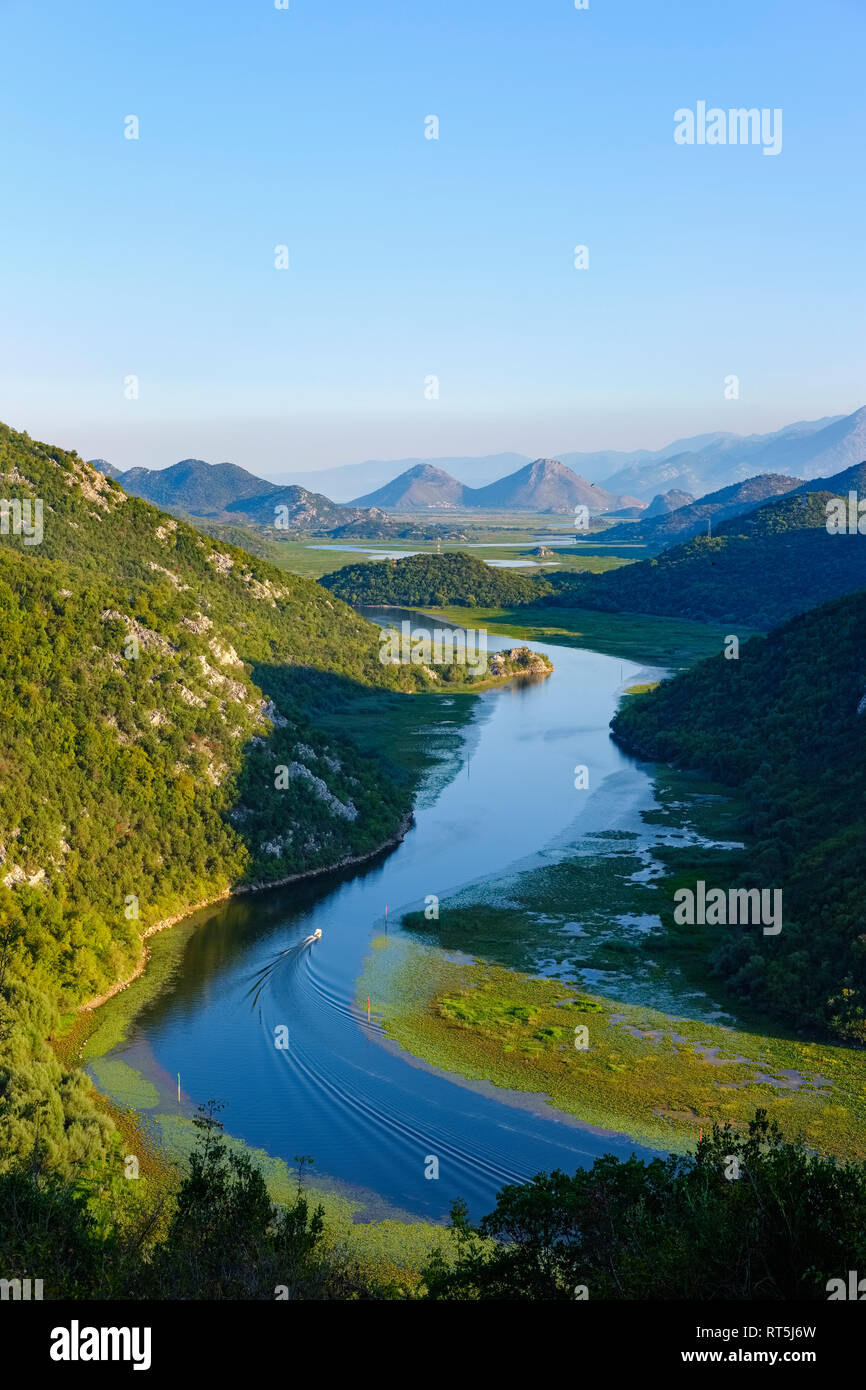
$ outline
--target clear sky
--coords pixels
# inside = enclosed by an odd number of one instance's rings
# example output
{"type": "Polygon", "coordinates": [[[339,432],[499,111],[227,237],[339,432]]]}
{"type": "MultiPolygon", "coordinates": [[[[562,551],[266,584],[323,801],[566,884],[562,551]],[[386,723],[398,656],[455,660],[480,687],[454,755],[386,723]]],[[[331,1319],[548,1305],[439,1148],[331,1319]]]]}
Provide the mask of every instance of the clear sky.
{"type": "Polygon", "coordinates": [[[0,180],[0,418],[35,435],[119,465],[160,467],[190,455],[275,474],[373,458],[519,451],[532,457],[579,449],[657,447],[678,436],[711,429],[770,430],[797,419],[849,412],[864,404],[864,198],[866,6],[859,0],[592,0],[584,11],[568,0],[297,0],[281,11],[270,0],[0,1],[0,180]],[[755,146],[676,145],[674,111],[708,106],[782,108],[783,144],[776,157],[755,146]],[[589,269],[574,269],[574,245],[589,246],[589,269]],[[740,377],[740,399],[724,399],[727,375],[740,377]],[[275,269],[275,246],[289,246],[289,270],[275,269]],[[425,377],[439,377],[439,399],[425,399],[425,377]],[[425,139],[427,116],[439,117],[439,140],[425,139]],[[139,118],[139,140],[123,136],[128,115],[139,118]],[[124,380],[138,377],[139,399],[124,399],[124,380]]]}

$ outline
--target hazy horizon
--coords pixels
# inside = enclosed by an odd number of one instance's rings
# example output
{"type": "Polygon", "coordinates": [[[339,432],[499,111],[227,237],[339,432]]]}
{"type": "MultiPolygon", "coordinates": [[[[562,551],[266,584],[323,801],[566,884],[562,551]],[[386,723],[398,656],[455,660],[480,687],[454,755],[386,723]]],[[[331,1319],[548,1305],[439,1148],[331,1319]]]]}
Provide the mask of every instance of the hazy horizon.
{"type": "MultiPolygon", "coordinates": [[[[180,452],[174,457],[151,463],[123,465],[118,458],[107,453],[78,450],[82,457],[102,459],[124,472],[133,467],[142,466],[160,471],[188,459],[195,459],[211,464],[232,463],[268,480],[268,473],[279,476],[297,473],[331,472],[338,468],[348,469],[376,463],[408,466],[407,461],[443,464],[510,454],[521,455],[529,462],[539,458],[558,458],[579,452],[629,452],[643,448],[651,452],[666,448],[677,440],[719,432],[740,435],[767,435],[796,424],[847,416],[856,412],[862,406],[856,405],[849,410],[825,411],[813,416],[801,416],[769,425],[766,429],[725,430],[722,426],[707,426],[677,432],[656,442],[620,446],[602,442],[585,448],[581,446],[535,452],[515,447],[491,448],[472,453],[464,450],[448,454],[426,454],[407,452],[403,455],[354,457],[331,464],[295,468],[254,465],[228,455],[207,457],[199,451],[180,452]]],[[[51,438],[45,442],[63,444],[63,440],[51,438]]]]}

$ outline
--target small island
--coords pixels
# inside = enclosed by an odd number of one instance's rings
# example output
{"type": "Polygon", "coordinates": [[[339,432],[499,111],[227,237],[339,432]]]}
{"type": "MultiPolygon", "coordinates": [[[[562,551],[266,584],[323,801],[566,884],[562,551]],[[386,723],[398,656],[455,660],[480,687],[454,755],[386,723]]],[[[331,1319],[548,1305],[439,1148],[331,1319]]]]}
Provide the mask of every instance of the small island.
{"type": "Polygon", "coordinates": [[[475,664],[467,665],[460,663],[439,663],[423,664],[421,668],[428,679],[450,693],[474,693],[503,684],[517,678],[544,679],[554,672],[553,662],[544,654],[524,646],[486,654],[486,665],[476,660],[475,664]]]}
{"type": "Polygon", "coordinates": [[[545,654],[533,651],[527,645],[493,653],[489,658],[488,664],[491,677],[507,677],[523,675],[546,676],[553,672],[553,664],[545,654]]]}

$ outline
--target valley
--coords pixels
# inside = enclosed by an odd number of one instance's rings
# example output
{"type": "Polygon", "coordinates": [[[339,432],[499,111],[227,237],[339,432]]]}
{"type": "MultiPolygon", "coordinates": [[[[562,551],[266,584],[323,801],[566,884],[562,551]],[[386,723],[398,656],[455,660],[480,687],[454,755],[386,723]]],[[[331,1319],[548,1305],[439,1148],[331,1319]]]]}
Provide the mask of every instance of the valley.
{"type": "Polygon", "coordinates": [[[790,679],[793,708],[855,709],[864,684],[859,551],[826,529],[826,483],[859,482],[859,469],[778,495],[778,485],[745,490],[716,533],[650,555],[638,520],[617,528],[636,543],[574,537],[568,521],[537,513],[480,513],[470,541],[381,542],[303,533],[278,541],[247,527],[161,513],[72,456],[5,430],[3,463],[19,490],[44,502],[44,534],[37,549],[21,527],[2,553],[6,666],[19,691],[47,682],[48,700],[7,707],[3,956],[14,970],[6,1006],[17,1011],[14,1110],[0,1111],[7,1163],[40,1141],[32,1117],[57,1094],[50,1140],[58,1172],[110,1161],[122,1142],[144,1176],[132,1206],[173,1199],[211,1097],[219,1098],[231,1162],[255,1162],[277,1204],[303,1179],[323,1209],[326,1248],[351,1252],[362,1280],[419,1290],[430,1259],[456,1259],[446,1215],[456,1201],[475,1219],[538,1171],[587,1169],[604,1156],[690,1155],[706,1133],[748,1129],[757,1112],[819,1153],[854,1163],[866,1159],[862,1038],[863,982],[849,959],[850,895],[831,888],[830,867],[856,857],[861,760],[847,759],[845,813],[837,797],[835,839],[818,833],[843,741],[824,719],[828,748],[812,752],[827,774],[810,796],[797,793],[772,705],[774,682],[790,679]],[[784,931],[674,910],[693,885],[758,884],[771,858],[785,897],[784,931]],[[762,638],[764,613],[782,612],[807,556],[813,593],[843,594],[762,638]],[[824,883],[823,959],[811,957],[809,885],[824,883]],[[42,774],[20,748],[28,717],[40,722],[42,774]],[[93,698],[58,720],[69,671],[93,698]],[[737,662],[729,662],[726,610],[707,623],[718,592],[737,620],[737,662]],[[828,630],[851,649],[843,670],[819,658],[828,630]],[[85,746],[90,785],[45,780],[57,761],[78,777],[85,746]],[[20,816],[27,781],[43,795],[40,815],[20,816]],[[767,826],[788,816],[789,862],[767,826]],[[689,585],[709,559],[714,571],[691,604],[689,585]],[[760,770],[759,746],[771,748],[778,784],[760,770]],[[801,648],[813,666],[809,698],[801,690],[801,648]],[[772,570],[758,591],[749,579],[771,556],[772,570]]]}
{"type": "MultiPolygon", "coordinates": [[[[725,787],[623,758],[606,739],[608,713],[639,678],[661,674],[628,658],[601,657],[584,645],[557,649],[544,642],[557,668],[550,680],[484,695],[473,708],[431,707],[407,731],[410,741],[441,752],[445,761],[422,784],[414,826],[396,852],[347,876],[205,910],[156,941],[152,966],[133,991],[98,1011],[83,1057],[115,1105],[133,1105],[150,1140],[178,1159],[186,1152],[194,1107],[219,1085],[227,1131],[259,1155],[276,1195],[290,1182],[294,1152],[315,1153],[313,1190],[339,1225],[340,1202],[351,1204],[354,1248],[364,1260],[377,1250],[400,1278],[413,1280],[452,1197],[486,1211],[498,1185],[542,1166],[584,1164],[597,1152],[687,1151],[714,1121],[742,1124],[757,1106],[818,1149],[852,1160],[866,1156],[863,1053],[796,1036],[726,994],[696,958],[663,941],[659,900],[679,858],[739,855],[744,809],[725,787]],[[589,789],[576,792],[572,774],[576,758],[591,768],[589,789]],[[274,1057],[272,1035],[281,1022],[289,1029],[289,1050],[274,1057]],[[265,969],[267,989],[251,1010],[247,990],[265,969]],[[518,779],[523,816],[511,816],[507,788],[518,779]],[[425,1159],[438,1155],[439,1181],[424,1180],[425,1159]],[[312,950],[298,952],[297,944],[319,928],[323,938],[312,950]],[[576,1029],[586,1025],[589,1046],[575,1047],[576,1029]],[[434,895],[437,918],[423,906],[434,895]]],[[[644,662],[661,634],[643,631],[644,662]]]]}
{"type": "Polygon", "coordinates": [[[809,1365],[831,1381],[856,1365],[866,1283],[866,461],[860,188],[864,6],[751,3],[724,17],[704,6],[305,3],[92,4],[0,4],[2,161],[12,209],[3,227],[0,444],[0,1313],[10,1306],[3,1371],[71,1376],[129,1370],[189,1380],[286,1376],[293,1331],[369,1322],[371,1304],[518,1306],[557,1304],[587,1354],[633,1378],[703,1364],[809,1365]]]}

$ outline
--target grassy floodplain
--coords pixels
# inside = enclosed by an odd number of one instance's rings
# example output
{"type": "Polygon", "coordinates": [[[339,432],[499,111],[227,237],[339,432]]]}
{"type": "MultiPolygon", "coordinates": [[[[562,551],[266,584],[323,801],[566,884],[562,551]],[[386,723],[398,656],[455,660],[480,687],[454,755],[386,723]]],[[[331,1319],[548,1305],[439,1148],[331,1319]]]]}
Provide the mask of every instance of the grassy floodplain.
{"type": "MultiPolygon", "coordinates": [[[[468,888],[441,904],[438,924],[409,911],[402,922],[415,936],[380,939],[359,985],[359,998],[370,994],[388,1038],[427,1063],[508,1089],[534,1093],[585,1123],[631,1134],[637,1140],[676,1151],[689,1149],[712,1121],[744,1122],[762,1105],[789,1135],[801,1134],[814,1149],[846,1158],[866,1157],[866,1052],[804,1039],[734,1005],[705,970],[705,942],[667,936],[658,918],[660,897],[670,898],[679,874],[704,864],[736,878],[743,809],[727,789],[659,766],[655,781],[655,805],[642,811],[640,830],[586,838],[568,848],[558,863],[468,888]],[[589,1028],[589,1048],[574,1048],[575,1027],[589,1028]]],[[[520,637],[579,645],[677,669],[722,649],[724,635],[700,624],[640,616],[546,609],[474,610],[433,610],[439,616],[520,637]]],[[[632,686],[626,695],[636,699],[653,683],[632,686]]]]}
{"type": "MultiPolygon", "coordinates": [[[[725,646],[723,628],[695,622],[647,615],[609,613],[591,610],[528,606],[509,609],[485,609],[454,607],[423,610],[431,615],[459,625],[481,627],[511,637],[589,648],[605,654],[664,667],[672,671],[682,669],[705,657],[717,654],[725,646]]],[[[754,633],[743,628],[742,641],[754,633]]]]}
{"type": "MultiPolygon", "coordinates": [[[[544,573],[556,569],[599,573],[641,557],[639,547],[596,548],[591,545],[574,543],[572,530],[552,524],[545,526],[536,515],[480,514],[445,513],[435,516],[415,514],[394,518],[411,525],[445,525],[466,536],[465,540],[441,540],[441,553],[465,551],[486,562],[522,561],[521,573],[544,573]],[[542,543],[552,554],[539,557],[536,552],[542,543]]],[[[282,570],[315,579],[351,564],[379,558],[383,551],[390,554],[437,553],[437,541],[399,538],[344,537],[340,540],[311,536],[296,537],[267,528],[229,525],[191,518],[197,529],[259,556],[282,570]]]]}
{"type": "Polygon", "coordinates": [[[627,1004],[584,990],[579,983],[533,977],[477,960],[467,962],[398,938],[384,939],[360,986],[382,1017],[386,1035],[415,1056],[445,1070],[511,1090],[535,1093],[587,1124],[630,1134],[635,1140],[681,1153],[693,1148],[701,1131],[715,1121],[745,1124],[761,1105],[789,1136],[802,1134],[810,1147],[848,1159],[866,1157],[866,1066],[861,1056],[846,1050],[673,1015],[642,1005],[627,1004]],[[586,1026],[589,1040],[585,1051],[575,1047],[576,1028],[586,1026]]]}

